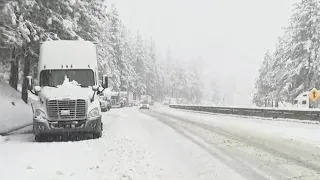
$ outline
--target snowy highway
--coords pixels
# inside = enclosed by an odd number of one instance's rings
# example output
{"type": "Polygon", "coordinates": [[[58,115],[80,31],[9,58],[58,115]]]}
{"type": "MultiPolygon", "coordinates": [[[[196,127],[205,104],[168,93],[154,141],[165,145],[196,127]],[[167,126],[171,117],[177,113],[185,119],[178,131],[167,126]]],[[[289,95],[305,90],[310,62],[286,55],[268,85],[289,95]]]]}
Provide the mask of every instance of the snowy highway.
{"type": "Polygon", "coordinates": [[[316,124],[308,124],[278,121],[268,121],[257,119],[195,113],[159,106],[155,106],[148,110],[138,110],[137,107],[118,109],[113,109],[103,115],[104,130],[102,138],[98,139],[72,142],[56,142],[38,143],[34,142],[30,126],[13,135],[0,137],[0,172],[2,179],[11,180],[30,179],[34,180],[51,179],[57,180],[64,179],[112,179],[161,179],[170,180],[185,179],[190,180],[201,179],[246,179],[250,180],[265,179],[320,179],[320,126],[316,124]]]}

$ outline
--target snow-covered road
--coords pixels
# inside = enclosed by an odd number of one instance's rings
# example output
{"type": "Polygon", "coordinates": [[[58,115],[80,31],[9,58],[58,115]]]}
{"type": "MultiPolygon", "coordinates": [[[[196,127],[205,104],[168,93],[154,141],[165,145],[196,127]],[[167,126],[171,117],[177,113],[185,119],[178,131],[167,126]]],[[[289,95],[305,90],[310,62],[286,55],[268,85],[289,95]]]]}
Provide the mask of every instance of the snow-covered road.
{"type": "Polygon", "coordinates": [[[31,134],[19,134],[0,137],[0,171],[1,179],[12,180],[30,179],[35,180],[42,179],[90,179],[107,180],[130,179],[136,180],[149,179],[177,180],[228,179],[320,179],[320,126],[313,124],[305,124],[285,122],[270,122],[261,120],[193,113],[162,107],[155,107],[149,110],[139,110],[135,107],[130,108],[113,109],[103,115],[104,129],[103,137],[99,139],[73,142],[59,142],[35,143],[31,134]]]}

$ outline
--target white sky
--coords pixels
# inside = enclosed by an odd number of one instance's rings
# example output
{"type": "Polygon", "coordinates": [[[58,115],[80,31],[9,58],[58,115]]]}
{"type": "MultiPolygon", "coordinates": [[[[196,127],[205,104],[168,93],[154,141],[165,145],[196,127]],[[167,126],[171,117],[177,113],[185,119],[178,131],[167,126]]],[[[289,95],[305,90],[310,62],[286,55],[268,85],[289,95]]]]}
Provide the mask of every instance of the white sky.
{"type": "Polygon", "coordinates": [[[266,50],[274,47],[278,36],[283,33],[282,27],[286,26],[291,15],[293,0],[106,0],[115,3],[118,8],[121,18],[125,24],[132,32],[139,31],[146,39],[152,36],[156,43],[158,49],[164,58],[169,45],[175,58],[188,60],[193,58],[202,57],[206,64],[204,71],[208,82],[213,77],[217,82],[221,89],[225,89],[226,93],[233,93],[233,100],[229,103],[246,104],[252,102],[250,97],[260,64],[263,59],[266,50]]]}

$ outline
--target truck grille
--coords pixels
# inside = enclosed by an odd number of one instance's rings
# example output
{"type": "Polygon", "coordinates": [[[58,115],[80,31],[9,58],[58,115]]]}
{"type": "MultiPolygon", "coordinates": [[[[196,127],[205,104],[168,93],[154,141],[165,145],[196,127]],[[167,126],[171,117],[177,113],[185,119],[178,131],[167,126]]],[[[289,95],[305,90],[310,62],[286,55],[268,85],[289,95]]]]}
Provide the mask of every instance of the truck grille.
{"type": "Polygon", "coordinates": [[[86,116],[86,101],[82,99],[78,99],[76,100],[48,100],[47,103],[47,107],[48,117],[51,119],[76,119],[85,118],[86,116]]]}

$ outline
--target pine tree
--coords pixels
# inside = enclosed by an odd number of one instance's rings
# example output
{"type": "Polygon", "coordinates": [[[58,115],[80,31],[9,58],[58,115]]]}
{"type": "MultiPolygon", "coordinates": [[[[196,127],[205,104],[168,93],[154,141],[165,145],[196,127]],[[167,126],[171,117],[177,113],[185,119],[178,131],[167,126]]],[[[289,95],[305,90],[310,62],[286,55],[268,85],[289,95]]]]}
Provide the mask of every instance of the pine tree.
{"type": "Polygon", "coordinates": [[[274,101],[285,101],[290,102],[298,95],[303,92],[311,89],[320,86],[319,73],[319,68],[320,63],[319,54],[319,49],[320,45],[319,41],[320,27],[320,4],[319,0],[302,0],[294,4],[295,7],[294,12],[290,20],[290,24],[285,33],[278,41],[275,51],[269,59],[273,59],[272,68],[267,71],[265,65],[266,61],[262,66],[260,72],[260,76],[256,85],[257,89],[254,100],[259,105],[263,104],[262,99],[263,96],[267,96],[274,101]]]}
{"type": "Polygon", "coordinates": [[[136,80],[135,78],[136,84],[136,89],[137,93],[142,94],[143,94],[147,93],[146,81],[146,63],[145,65],[146,59],[146,53],[144,44],[141,36],[140,33],[137,33],[136,37],[135,50],[135,59],[134,66],[136,74],[136,80]]]}
{"type": "MultiPolygon", "coordinates": [[[[317,70],[316,66],[319,61],[318,53],[319,45],[319,25],[320,21],[319,0],[303,0],[295,4],[295,10],[294,14],[291,19],[290,27],[288,28],[292,36],[292,44],[293,50],[291,56],[293,60],[296,67],[294,71],[298,71],[300,77],[304,79],[300,82],[296,80],[294,87],[298,88],[300,86],[302,91],[308,90],[316,85],[317,79],[316,81],[317,70]]],[[[294,78],[299,80],[299,77],[294,78]]]]}
{"type": "Polygon", "coordinates": [[[273,99],[271,95],[272,91],[274,91],[273,87],[272,87],[271,83],[273,83],[269,78],[272,70],[274,61],[272,56],[270,52],[268,50],[265,54],[265,56],[262,64],[259,71],[259,77],[255,85],[256,90],[253,101],[254,101],[255,104],[259,106],[266,106],[266,102],[264,102],[268,99],[271,100],[273,99]]]}

